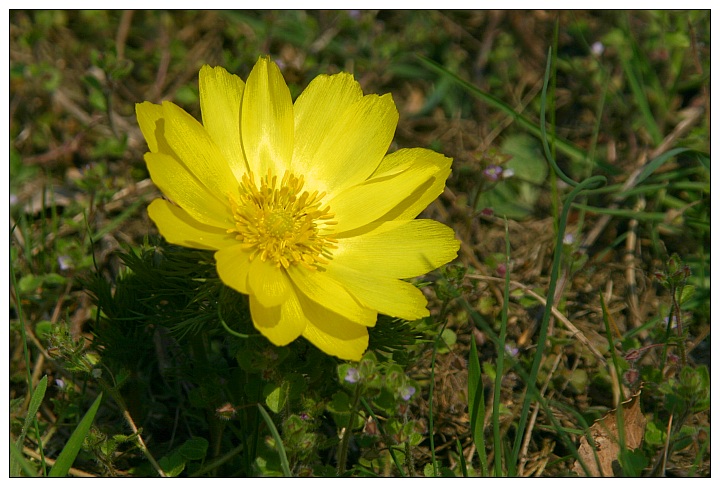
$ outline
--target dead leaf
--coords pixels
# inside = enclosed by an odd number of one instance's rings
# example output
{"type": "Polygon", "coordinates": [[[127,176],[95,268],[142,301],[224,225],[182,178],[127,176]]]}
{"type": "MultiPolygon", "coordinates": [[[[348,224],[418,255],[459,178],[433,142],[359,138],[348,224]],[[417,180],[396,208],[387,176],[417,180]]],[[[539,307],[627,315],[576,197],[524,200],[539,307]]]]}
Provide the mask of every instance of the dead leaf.
{"type": "MultiPolygon", "coordinates": [[[[614,477],[619,470],[618,457],[621,451],[617,423],[617,410],[613,410],[590,426],[590,435],[595,443],[594,447],[588,443],[587,434],[581,438],[578,452],[580,457],[588,469],[590,476],[595,477],[614,477]],[[597,461],[594,455],[597,454],[597,461]]],[[[639,447],[644,435],[646,420],[640,408],[640,390],[630,399],[622,403],[623,412],[622,419],[624,427],[625,443],[626,449],[633,450],[639,447]]],[[[576,460],[572,470],[584,478],[586,474],[580,462],[576,460]]]]}

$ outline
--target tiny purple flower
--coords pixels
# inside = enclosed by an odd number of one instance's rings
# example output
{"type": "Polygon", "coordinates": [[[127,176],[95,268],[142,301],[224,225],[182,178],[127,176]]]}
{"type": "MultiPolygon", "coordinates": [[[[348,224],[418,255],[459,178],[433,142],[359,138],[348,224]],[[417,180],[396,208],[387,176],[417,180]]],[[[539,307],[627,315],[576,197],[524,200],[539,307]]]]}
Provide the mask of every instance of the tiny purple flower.
{"type": "Polygon", "coordinates": [[[597,41],[592,44],[591,49],[592,53],[599,56],[603,54],[605,48],[601,41],[597,41]]]}
{"type": "Polygon", "coordinates": [[[74,266],[70,257],[65,255],[62,255],[57,258],[58,264],[61,270],[65,271],[70,269],[74,266]]]}
{"type": "Polygon", "coordinates": [[[515,357],[518,355],[519,351],[520,350],[516,347],[513,347],[513,346],[509,344],[505,344],[505,351],[512,356],[515,357]]]}
{"type": "Polygon", "coordinates": [[[571,245],[574,243],[575,239],[573,234],[571,233],[567,233],[563,238],[563,244],[567,245],[571,245]]]}
{"type": "Polygon", "coordinates": [[[402,387],[399,392],[403,400],[407,401],[415,394],[416,390],[413,386],[409,385],[405,385],[407,386],[402,387]]]}
{"type": "Polygon", "coordinates": [[[360,379],[358,370],[355,368],[349,368],[345,377],[344,380],[349,383],[355,383],[360,379]]]}
{"type": "Polygon", "coordinates": [[[500,166],[494,165],[490,165],[483,170],[483,174],[487,180],[492,181],[497,181],[502,174],[503,170],[500,166]]]}

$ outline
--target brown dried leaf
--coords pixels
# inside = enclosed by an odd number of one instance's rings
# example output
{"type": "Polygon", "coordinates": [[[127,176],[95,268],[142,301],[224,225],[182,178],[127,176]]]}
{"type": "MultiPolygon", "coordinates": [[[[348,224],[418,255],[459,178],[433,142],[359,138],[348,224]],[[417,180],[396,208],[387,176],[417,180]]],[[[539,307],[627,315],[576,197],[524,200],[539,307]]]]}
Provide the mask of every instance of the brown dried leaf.
{"type": "MultiPolygon", "coordinates": [[[[591,477],[613,477],[619,475],[618,457],[621,450],[619,442],[617,419],[617,410],[613,410],[604,417],[596,421],[590,428],[590,435],[595,443],[594,447],[589,444],[586,435],[581,438],[578,450],[579,455],[587,467],[591,477]],[[595,457],[597,453],[597,462],[595,457]]],[[[646,421],[640,408],[640,390],[633,397],[622,404],[623,409],[622,420],[624,427],[626,449],[632,450],[639,447],[643,439],[646,421]]],[[[572,469],[580,476],[585,477],[586,473],[577,459],[572,469]]]]}

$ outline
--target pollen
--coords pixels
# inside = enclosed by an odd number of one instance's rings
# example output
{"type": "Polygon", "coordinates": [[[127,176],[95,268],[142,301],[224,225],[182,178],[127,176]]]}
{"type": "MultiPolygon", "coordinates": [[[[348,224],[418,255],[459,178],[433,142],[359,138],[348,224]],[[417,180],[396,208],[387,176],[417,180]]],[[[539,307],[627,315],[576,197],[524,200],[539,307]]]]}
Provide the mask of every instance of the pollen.
{"type": "Polygon", "coordinates": [[[271,261],[278,267],[287,269],[292,265],[301,265],[314,271],[329,263],[333,250],[337,248],[337,241],[333,236],[332,228],[337,222],[333,221],[334,215],[327,206],[323,206],[324,193],[303,191],[304,179],[287,171],[279,182],[278,177],[270,172],[262,178],[257,185],[253,173],[244,174],[241,182],[238,195],[229,195],[230,203],[236,225],[228,230],[250,253],[250,259],[260,258],[264,261],[271,261]]]}

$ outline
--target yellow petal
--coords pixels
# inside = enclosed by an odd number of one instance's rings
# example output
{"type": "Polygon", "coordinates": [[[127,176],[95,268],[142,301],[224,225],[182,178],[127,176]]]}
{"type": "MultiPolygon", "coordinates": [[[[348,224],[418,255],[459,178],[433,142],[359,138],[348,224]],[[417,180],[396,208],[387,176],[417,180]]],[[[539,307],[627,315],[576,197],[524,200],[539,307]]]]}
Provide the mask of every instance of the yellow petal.
{"type": "Polygon", "coordinates": [[[240,110],[244,83],[239,77],[229,73],[222,67],[211,67],[206,65],[201,68],[199,76],[199,91],[203,125],[230,166],[230,167],[238,182],[248,169],[243,154],[240,133],[240,110]]]}
{"type": "Polygon", "coordinates": [[[250,296],[250,310],[255,328],[259,331],[276,346],[283,346],[288,344],[298,338],[303,332],[309,324],[307,319],[294,292],[291,290],[285,302],[281,306],[267,307],[263,306],[254,296],[250,296]]]}
{"type": "Polygon", "coordinates": [[[413,148],[411,149],[402,149],[386,156],[372,177],[378,177],[396,173],[406,167],[430,165],[434,166],[436,170],[431,182],[427,187],[419,188],[412,196],[402,203],[397,205],[396,210],[385,217],[389,219],[407,220],[415,218],[433,201],[444,191],[446,181],[451,172],[452,159],[433,151],[422,148],[413,148]]]}
{"type": "Polygon", "coordinates": [[[138,122],[140,128],[151,152],[158,152],[158,143],[156,134],[157,126],[156,127],[157,121],[163,117],[163,110],[161,105],[157,105],[147,101],[145,102],[136,104],[136,115],[138,122]]]}
{"type": "Polygon", "coordinates": [[[267,57],[260,57],[249,76],[243,93],[241,115],[241,123],[242,143],[250,169],[256,176],[264,177],[271,168],[275,175],[282,176],[291,163],[294,139],[293,107],[290,92],[277,65],[267,57]]]}
{"type": "Polygon", "coordinates": [[[293,265],[286,271],[300,293],[319,304],[335,312],[356,323],[366,326],[374,326],[377,319],[377,312],[361,305],[345,288],[321,271],[311,271],[301,266],[293,265]]]}
{"type": "Polygon", "coordinates": [[[327,270],[328,274],[344,286],[359,300],[366,306],[386,315],[412,321],[429,315],[426,298],[420,290],[410,283],[397,279],[365,274],[332,261],[327,270]]]}
{"type": "Polygon", "coordinates": [[[392,221],[384,223],[370,233],[349,238],[339,239],[338,248],[333,251],[333,261],[369,275],[402,278],[409,278],[419,276],[437,268],[455,258],[460,244],[454,237],[453,230],[438,222],[431,220],[412,220],[408,221],[392,221]]]}
{"type": "Polygon", "coordinates": [[[178,157],[193,175],[207,187],[209,191],[225,199],[229,195],[237,193],[239,185],[225,158],[202,125],[181,108],[169,102],[164,102],[163,107],[165,115],[165,136],[170,146],[178,157]]]}
{"type": "Polygon", "coordinates": [[[337,126],[341,121],[346,109],[363,97],[362,90],[359,84],[350,73],[340,73],[335,75],[320,75],[313,79],[297,99],[294,104],[295,134],[295,145],[292,164],[292,170],[298,174],[308,175],[313,171],[315,163],[315,155],[333,126],[337,126]]]}
{"type": "Polygon", "coordinates": [[[229,201],[222,201],[193,175],[187,170],[185,166],[171,156],[161,153],[146,153],[144,157],[150,174],[153,181],[164,194],[185,210],[195,219],[204,224],[227,229],[232,228],[235,224],[230,210],[229,201]]]}
{"type": "Polygon", "coordinates": [[[212,250],[217,250],[237,243],[237,241],[222,228],[215,227],[203,224],[194,219],[183,209],[163,199],[154,199],[148,207],[148,214],[158,228],[162,236],[170,243],[187,247],[212,250]]]}
{"type": "Polygon", "coordinates": [[[218,274],[223,283],[241,293],[249,295],[250,291],[248,284],[248,275],[250,267],[250,254],[246,252],[242,249],[240,244],[224,248],[222,248],[214,254],[218,274]]]}
{"type": "Polygon", "coordinates": [[[325,353],[346,360],[358,361],[367,349],[369,337],[366,327],[357,324],[302,296],[298,295],[304,313],[308,320],[308,325],[301,334],[314,345],[325,353]]]}
{"type": "Polygon", "coordinates": [[[315,185],[314,189],[325,192],[332,197],[344,189],[365,181],[377,168],[386,153],[394,134],[398,118],[398,113],[391,96],[387,94],[381,97],[374,95],[365,96],[345,109],[334,125],[315,135],[323,140],[313,155],[307,153],[309,172],[305,177],[315,185]]]}
{"type": "Polygon", "coordinates": [[[361,227],[378,219],[389,220],[404,212],[408,206],[414,206],[417,198],[421,196],[433,185],[439,168],[435,165],[424,161],[419,161],[400,172],[389,175],[382,175],[346,189],[327,202],[338,223],[332,229],[339,234],[361,227]],[[391,215],[386,215],[393,210],[391,215]]]}
{"type": "Polygon", "coordinates": [[[251,263],[248,277],[251,294],[265,307],[271,307],[280,305],[283,301],[287,299],[291,285],[288,277],[283,269],[279,268],[273,263],[269,261],[264,261],[257,256],[251,263]]]}

